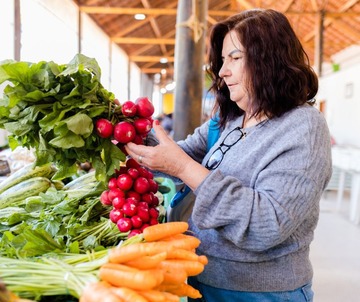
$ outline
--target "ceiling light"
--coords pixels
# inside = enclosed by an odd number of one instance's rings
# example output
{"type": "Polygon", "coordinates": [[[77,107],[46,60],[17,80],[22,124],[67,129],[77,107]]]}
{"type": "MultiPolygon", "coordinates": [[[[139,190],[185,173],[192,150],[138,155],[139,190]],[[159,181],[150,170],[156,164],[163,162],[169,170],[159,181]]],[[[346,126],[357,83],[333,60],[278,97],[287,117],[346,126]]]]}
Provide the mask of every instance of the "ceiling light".
{"type": "Polygon", "coordinates": [[[136,20],[144,20],[146,17],[146,15],[144,14],[135,14],[134,17],[136,20]]]}
{"type": "Polygon", "coordinates": [[[160,59],[160,63],[163,63],[164,64],[168,62],[168,59],[164,57],[160,59]]]}

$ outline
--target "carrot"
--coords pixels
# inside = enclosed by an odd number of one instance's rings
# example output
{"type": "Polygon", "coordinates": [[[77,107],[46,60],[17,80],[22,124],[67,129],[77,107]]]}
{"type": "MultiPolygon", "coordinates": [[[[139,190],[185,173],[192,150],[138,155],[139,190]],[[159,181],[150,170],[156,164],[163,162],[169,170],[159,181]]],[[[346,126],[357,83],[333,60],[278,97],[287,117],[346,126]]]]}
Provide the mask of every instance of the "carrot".
{"type": "Polygon", "coordinates": [[[186,260],[199,261],[199,256],[195,253],[193,251],[177,248],[175,248],[168,252],[167,255],[166,259],[179,259],[186,260]]]}
{"type": "Polygon", "coordinates": [[[138,293],[139,294],[141,295],[150,302],[164,302],[166,299],[163,293],[157,290],[146,290],[148,291],[139,290],[138,293]]]}
{"type": "Polygon", "coordinates": [[[157,241],[170,236],[183,233],[188,230],[188,223],[186,222],[181,221],[177,221],[175,222],[169,222],[153,225],[150,226],[144,229],[143,234],[145,241],[150,242],[157,241]]]}
{"type": "Polygon", "coordinates": [[[173,289],[170,289],[169,292],[176,295],[180,297],[189,297],[193,299],[201,298],[202,297],[201,293],[190,285],[186,283],[182,283],[180,286],[173,289]]]}
{"type": "Polygon", "coordinates": [[[166,299],[166,302],[179,302],[180,300],[179,296],[173,294],[168,292],[162,292],[166,299]]]}
{"type": "Polygon", "coordinates": [[[111,286],[110,284],[106,282],[101,281],[94,283],[90,283],[86,285],[79,300],[79,302],[100,302],[98,301],[107,302],[122,302],[123,300],[111,292],[111,286]]]}
{"type": "Polygon", "coordinates": [[[203,265],[207,265],[208,264],[208,260],[207,256],[203,255],[200,255],[199,258],[199,262],[203,264],[203,265]]]}
{"type": "Polygon", "coordinates": [[[160,262],[166,259],[167,255],[167,252],[163,252],[150,256],[143,256],[133,260],[124,263],[124,265],[125,265],[139,269],[150,269],[154,268],[159,265],[160,262]]]}
{"type": "Polygon", "coordinates": [[[138,269],[133,267],[130,267],[126,265],[117,263],[106,263],[102,265],[102,268],[105,268],[117,270],[121,270],[125,271],[134,272],[138,271],[138,269]]]}
{"type": "Polygon", "coordinates": [[[169,292],[174,290],[180,287],[182,285],[180,284],[165,284],[163,283],[161,284],[154,289],[157,290],[161,292],[169,292]]]}
{"type": "Polygon", "coordinates": [[[201,263],[197,261],[182,260],[178,260],[174,259],[175,260],[165,260],[160,263],[159,267],[162,269],[174,269],[172,270],[180,269],[184,269],[186,272],[188,276],[194,276],[200,274],[204,269],[204,265],[201,263]]]}
{"type": "Polygon", "coordinates": [[[107,267],[104,264],[99,270],[99,276],[101,280],[106,281],[114,286],[125,287],[138,290],[140,289],[147,290],[152,289],[160,284],[163,280],[163,273],[160,269],[146,270],[137,270],[133,271],[117,269],[107,267]]]}
{"type": "Polygon", "coordinates": [[[134,260],[144,256],[149,256],[153,255],[173,249],[172,245],[168,244],[165,242],[145,242],[143,243],[136,243],[128,245],[110,249],[109,254],[109,262],[116,263],[122,263],[134,260]]]}
{"type": "Polygon", "coordinates": [[[188,276],[187,272],[183,269],[178,267],[174,267],[166,266],[168,267],[162,269],[164,278],[162,282],[162,284],[172,284],[176,285],[185,282],[188,276]]]}
{"type": "Polygon", "coordinates": [[[167,243],[171,246],[175,248],[183,249],[192,251],[197,248],[200,244],[201,243],[199,239],[191,235],[185,235],[185,234],[182,236],[175,236],[172,238],[167,238],[166,240],[160,241],[158,243],[163,242],[167,243]]]}
{"type": "Polygon", "coordinates": [[[127,302],[148,302],[148,300],[146,299],[141,295],[137,292],[131,289],[124,287],[112,287],[111,290],[114,294],[123,300],[127,302]]]}

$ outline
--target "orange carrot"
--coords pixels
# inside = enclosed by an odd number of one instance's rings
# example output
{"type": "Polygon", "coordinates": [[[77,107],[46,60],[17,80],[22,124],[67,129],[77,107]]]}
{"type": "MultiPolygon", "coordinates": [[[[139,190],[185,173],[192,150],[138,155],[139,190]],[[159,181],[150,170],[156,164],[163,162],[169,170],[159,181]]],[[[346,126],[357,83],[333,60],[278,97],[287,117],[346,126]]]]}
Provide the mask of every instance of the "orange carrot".
{"type": "Polygon", "coordinates": [[[136,291],[150,302],[162,302],[166,301],[166,299],[163,293],[157,290],[146,290],[148,291],[138,290],[140,291],[136,291]]]}
{"type": "Polygon", "coordinates": [[[169,222],[153,225],[150,226],[144,229],[143,234],[145,241],[150,242],[157,241],[170,236],[183,233],[188,230],[188,223],[186,222],[181,221],[177,222],[169,222]]]}
{"type": "Polygon", "coordinates": [[[188,276],[194,276],[200,274],[204,269],[204,265],[201,263],[197,261],[182,260],[178,260],[174,259],[175,260],[165,260],[160,263],[159,267],[162,269],[184,269],[186,272],[188,276]]]}
{"type": "Polygon", "coordinates": [[[115,263],[106,263],[102,265],[102,268],[114,269],[115,270],[120,270],[132,272],[137,272],[138,270],[137,268],[131,267],[123,264],[115,263]]]}
{"type": "Polygon", "coordinates": [[[199,258],[199,262],[203,264],[203,265],[207,265],[208,264],[208,260],[207,256],[203,255],[200,255],[199,258]]]}
{"type": "Polygon", "coordinates": [[[167,255],[166,259],[181,259],[186,260],[199,261],[199,256],[195,253],[193,251],[177,248],[175,248],[173,249],[167,253],[167,255]]]}
{"type": "Polygon", "coordinates": [[[162,292],[166,299],[166,302],[179,302],[180,300],[179,296],[176,295],[168,292],[162,292]]]}
{"type": "Polygon", "coordinates": [[[174,267],[168,266],[167,267],[162,269],[164,278],[162,282],[162,284],[171,284],[176,285],[185,282],[188,276],[187,272],[183,269],[178,267],[174,267]]]}
{"type": "Polygon", "coordinates": [[[101,280],[106,281],[114,286],[125,287],[138,290],[140,289],[147,290],[152,289],[160,284],[163,280],[163,274],[162,270],[158,269],[148,270],[137,270],[133,271],[117,269],[110,268],[105,265],[99,268],[99,276],[101,280]]]}
{"type": "Polygon", "coordinates": [[[127,302],[148,302],[148,300],[146,299],[136,291],[133,290],[125,287],[112,287],[111,290],[114,294],[123,300],[127,302]]]}
{"type": "Polygon", "coordinates": [[[163,284],[163,283],[161,284],[154,289],[157,290],[161,292],[169,292],[174,290],[180,287],[182,285],[180,284],[163,284]]]}
{"type": "Polygon", "coordinates": [[[128,245],[110,249],[109,254],[109,262],[116,263],[122,263],[134,260],[144,256],[149,256],[153,255],[173,249],[172,245],[168,244],[165,242],[145,242],[143,243],[136,243],[128,245]]]}
{"type": "Polygon", "coordinates": [[[163,252],[150,256],[144,256],[124,263],[124,265],[125,265],[139,269],[150,269],[154,268],[159,265],[160,262],[166,259],[167,255],[167,252],[163,252]]]}
{"type": "Polygon", "coordinates": [[[201,243],[199,239],[191,235],[185,235],[184,233],[184,236],[175,236],[172,238],[167,238],[167,239],[163,241],[159,241],[159,243],[161,242],[165,242],[169,244],[171,246],[175,248],[183,249],[192,251],[197,248],[200,244],[201,243]]]}
{"type": "Polygon", "coordinates": [[[111,292],[111,285],[106,282],[101,281],[94,283],[90,283],[86,285],[79,300],[79,302],[100,302],[98,301],[107,302],[122,302],[123,300],[111,292]]]}
{"type": "Polygon", "coordinates": [[[184,283],[179,286],[179,287],[172,289],[169,290],[169,292],[176,295],[180,297],[189,297],[193,299],[201,298],[202,297],[201,293],[190,285],[186,283],[184,283]]]}

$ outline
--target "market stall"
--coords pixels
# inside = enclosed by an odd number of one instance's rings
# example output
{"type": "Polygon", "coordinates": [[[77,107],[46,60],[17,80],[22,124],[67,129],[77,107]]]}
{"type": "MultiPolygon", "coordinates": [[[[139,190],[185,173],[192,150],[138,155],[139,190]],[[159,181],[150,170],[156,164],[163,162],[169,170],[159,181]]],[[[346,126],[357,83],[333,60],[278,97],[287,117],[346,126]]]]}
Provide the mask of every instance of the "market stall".
{"type": "Polygon", "coordinates": [[[109,301],[179,301],[181,297],[199,297],[200,293],[186,283],[187,277],[201,273],[207,263],[206,257],[196,255],[195,250],[200,243],[198,239],[186,233],[188,226],[185,222],[165,222],[164,194],[170,191],[163,179],[155,177],[152,172],[127,155],[124,146],[129,141],[141,144],[151,130],[154,108],[146,96],[120,105],[114,95],[103,87],[100,82],[101,71],[95,60],[78,54],[69,64],[59,65],[53,62],[32,63],[9,61],[0,65],[0,83],[9,82],[0,101],[0,127],[9,132],[9,148],[2,151],[1,155],[9,168],[0,183],[0,278],[14,299],[8,297],[6,301],[23,298],[39,301],[100,301],[100,297],[108,297],[109,301]]]}

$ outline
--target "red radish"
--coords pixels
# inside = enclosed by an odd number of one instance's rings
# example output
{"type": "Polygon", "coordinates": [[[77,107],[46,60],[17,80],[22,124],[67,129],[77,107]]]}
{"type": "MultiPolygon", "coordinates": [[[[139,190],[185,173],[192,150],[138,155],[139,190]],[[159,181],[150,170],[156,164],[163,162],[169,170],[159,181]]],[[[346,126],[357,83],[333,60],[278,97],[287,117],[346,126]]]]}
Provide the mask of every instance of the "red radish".
{"type": "Polygon", "coordinates": [[[128,235],[127,237],[130,238],[136,235],[138,235],[142,233],[141,229],[132,229],[128,235]]]}
{"type": "Polygon", "coordinates": [[[149,222],[150,218],[149,209],[143,208],[142,207],[137,209],[137,214],[141,219],[144,222],[149,222]]]}
{"type": "Polygon", "coordinates": [[[143,177],[137,177],[139,178],[135,179],[133,186],[134,190],[140,194],[143,194],[149,192],[150,186],[148,181],[147,178],[143,177]]]}
{"type": "Polygon", "coordinates": [[[151,123],[148,119],[144,118],[139,118],[135,120],[134,120],[133,124],[135,128],[137,133],[141,135],[147,134],[151,129],[152,127],[151,123]]]}
{"type": "Polygon", "coordinates": [[[148,172],[147,175],[148,173],[147,178],[149,179],[153,179],[154,177],[153,173],[149,170],[146,171],[148,172]]]}
{"type": "Polygon", "coordinates": [[[135,103],[129,100],[130,101],[127,101],[122,105],[121,110],[124,116],[128,117],[132,117],[136,115],[137,111],[137,107],[135,103]]]}
{"type": "Polygon", "coordinates": [[[147,192],[141,195],[141,200],[146,202],[150,205],[152,205],[152,204],[154,200],[154,193],[152,192],[147,192]]]}
{"type": "Polygon", "coordinates": [[[118,223],[117,222],[120,218],[124,217],[124,215],[120,209],[116,209],[114,208],[110,211],[109,216],[110,220],[114,223],[118,223]]]}
{"type": "Polygon", "coordinates": [[[132,224],[131,219],[126,217],[121,217],[117,222],[117,226],[121,233],[122,232],[127,232],[131,230],[132,228],[132,224]]]}
{"type": "Polygon", "coordinates": [[[134,203],[128,202],[124,204],[122,208],[123,213],[127,216],[129,216],[131,217],[137,214],[138,210],[136,205],[134,203]]]}
{"type": "Polygon", "coordinates": [[[154,200],[152,202],[151,206],[155,207],[159,205],[159,199],[155,194],[154,196],[154,200]]]}
{"type": "Polygon", "coordinates": [[[131,189],[133,185],[133,181],[132,177],[128,174],[120,174],[117,178],[117,184],[118,188],[124,191],[127,191],[131,189]]]}
{"type": "Polygon", "coordinates": [[[130,197],[126,198],[126,203],[129,203],[134,204],[137,208],[139,201],[140,200],[138,200],[134,197],[130,197]]]}
{"type": "Polygon", "coordinates": [[[113,177],[109,179],[108,183],[108,187],[111,191],[111,189],[115,189],[118,188],[117,183],[117,178],[115,177],[113,177]]]}
{"type": "Polygon", "coordinates": [[[135,137],[132,142],[138,145],[144,145],[144,141],[142,136],[140,134],[136,134],[135,137]]]}
{"type": "Polygon", "coordinates": [[[156,218],[156,219],[158,218],[159,214],[158,210],[154,208],[150,208],[149,211],[149,213],[151,218],[156,218]]]}
{"type": "Polygon", "coordinates": [[[104,118],[101,118],[97,120],[95,124],[95,128],[98,135],[103,138],[108,138],[112,136],[114,129],[112,122],[104,118]]]}
{"type": "Polygon", "coordinates": [[[108,199],[112,202],[114,198],[119,197],[125,197],[125,192],[118,188],[113,189],[109,190],[108,197],[108,199]]]}
{"type": "Polygon", "coordinates": [[[116,209],[122,209],[122,208],[126,201],[125,197],[115,197],[112,202],[112,206],[116,209]]]}
{"type": "Polygon", "coordinates": [[[145,228],[150,226],[150,224],[146,223],[144,223],[140,229],[142,233],[145,228]]]}
{"type": "Polygon", "coordinates": [[[139,171],[135,168],[129,168],[127,171],[128,174],[134,179],[138,178],[140,174],[139,175],[139,171]]]}
{"type": "Polygon", "coordinates": [[[150,221],[150,225],[155,225],[159,223],[157,219],[155,218],[151,218],[150,221]]]}
{"type": "Polygon", "coordinates": [[[132,224],[134,228],[140,228],[142,226],[143,222],[139,216],[137,215],[135,215],[131,217],[132,224]]]}
{"type": "Polygon", "coordinates": [[[140,97],[136,99],[135,103],[137,106],[137,115],[141,117],[145,117],[146,118],[151,117],[154,112],[154,107],[153,105],[147,97],[140,97]]]}
{"type": "Polygon", "coordinates": [[[128,198],[132,198],[134,200],[138,202],[140,202],[141,198],[141,196],[138,192],[134,191],[130,190],[132,191],[128,191],[126,194],[127,199],[128,198]]]}
{"type": "Polygon", "coordinates": [[[103,191],[100,196],[100,200],[103,205],[108,206],[112,205],[112,203],[109,199],[108,195],[109,191],[105,190],[107,191],[103,191]]]}
{"type": "Polygon", "coordinates": [[[148,179],[148,180],[150,187],[150,191],[154,193],[156,193],[157,192],[159,187],[158,183],[154,180],[152,179],[148,179]]]}
{"type": "Polygon", "coordinates": [[[122,165],[119,169],[115,169],[115,174],[118,176],[121,174],[127,173],[127,167],[123,166],[122,165]]]}
{"type": "Polygon", "coordinates": [[[118,123],[117,123],[114,128],[114,132],[113,133],[114,139],[120,143],[125,144],[131,141],[135,138],[136,132],[135,127],[129,122],[123,121],[118,123]]]}
{"type": "Polygon", "coordinates": [[[148,203],[144,201],[140,201],[138,204],[138,208],[142,208],[143,207],[144,208],[149,209],[149,204],[148,203]]]}
{"type": "Polygon", "coordinates": [[[132,158],[128,158],[126,161],[126,167],[129,168],[134,168],[138,169],[140,166],[140,165],[136,160],[132,158]]]}
{"type": "Polygon", "coordinates": [[[143,166],[140,166],[138,169],[140,176],[147,178],[150,178],[148,177],[149,175],[148,170],[143,166]]]}

